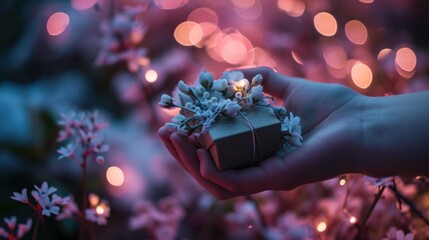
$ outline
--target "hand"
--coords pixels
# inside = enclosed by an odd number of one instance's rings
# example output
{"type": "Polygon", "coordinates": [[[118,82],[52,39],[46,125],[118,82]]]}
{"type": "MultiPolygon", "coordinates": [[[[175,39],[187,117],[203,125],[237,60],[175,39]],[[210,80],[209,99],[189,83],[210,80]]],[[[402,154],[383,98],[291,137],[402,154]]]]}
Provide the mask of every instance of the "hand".
{"type": "Polygon", "coordinates": [[[318,83],[302,79],[287,77],[274,72],[268,68],[256,68],[252,69],[241,70],[249,80],[258,73],[263,76],[264,92],[284,100],[287,111],[291,111],[301,118],[303,145],[284,157],[275,156],[262,161],[259,165],[242,169],[221,171],[217,170],[209,153],[198,144],[194,139],[182,137],[175,133],[171,134],[163,127],[159,129],[159,134],[169,151],[178,161],[194,178],[217,198],[222,199],[251,194],[266,190],[289,190],[304,184],[328,179],[350,172],[358,172],[361,168],[359,161],[362,155],[362,119],[363,111],[367,97],[361,95],[346,87],[334,84],[318,83]]]}

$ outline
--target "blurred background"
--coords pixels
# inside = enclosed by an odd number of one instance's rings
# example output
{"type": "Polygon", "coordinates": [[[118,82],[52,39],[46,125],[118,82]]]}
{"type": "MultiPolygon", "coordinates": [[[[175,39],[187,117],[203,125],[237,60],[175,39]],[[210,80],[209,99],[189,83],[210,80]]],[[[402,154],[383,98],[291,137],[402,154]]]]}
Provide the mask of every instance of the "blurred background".
{"type": "MultiPolygon", "coordinates": [[[[11,194],[45,181],[57,187],[60,194],[81,197],[81,170],[74,161],[58,158],[57,150],[62,144],[56,141],[60,128],[57,124],[62,115],[74,111],[98,110],[101,119],[110,124],[103,132],[110,149],[103,165],[89,164],[89,190],[109,201],[111,210],[107,226],[95,226],[97,239],[353,239],[359,222],[367,214],[379,186],[361,176],[346,176],[321,183],[307,185],[290,192],[269,191],[255,195],[253,201],[241,198],[218,202],[186,174],[168,153],[156,134],[158,128],[175,115],[177,111],[158,108],[161,93],[171,93],[179,80],[192,84],[202,69],[213,72],[217,78],[227,68],[268,66],[284,74],[321,82],[340,83],[366,95],[379,96],[429,90],[429,2],[422,0],[411,1],[401,0],[382,1],[378,0],[267,0],[39,0],[1,0],[0,8],[0,218],[16,215],[23,221],[33,213],[26,207],[10,199],[11,194]]],[[[406,207],[399,207],[395,194],[386,191],[368,219],[365,235],[370,239],[381,239],[392,227],[406,234],[410,232],[418,239],[426,239],[427,226],[406,207]]],[[[39,231],[39,239],[77,239],[78,221],[48,219],[39,231]]],[[[397,180],[399,188],[427,218],[429,206],[429,197],[426,184],[417,179],[397,180]]]]}

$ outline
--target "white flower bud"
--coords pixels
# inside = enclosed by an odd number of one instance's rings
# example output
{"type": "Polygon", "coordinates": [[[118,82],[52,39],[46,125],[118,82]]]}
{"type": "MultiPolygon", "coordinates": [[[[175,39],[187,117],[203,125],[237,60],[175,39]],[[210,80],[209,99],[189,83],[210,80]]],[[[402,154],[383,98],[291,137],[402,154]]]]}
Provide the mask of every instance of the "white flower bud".
{"type": "Polygon", "coordinates": [[[160,106],[164,108],[171,108],[173,105],[173,101],[172,97],[167,94],[162,94],[161,99],[161,101],[159,103],[160,106]]]}
{"type": "Polygon", "coordinates": [[[224,108],[224,114],[228,116],[235,117],[240,109],[241,109],[241,106],[239,105],[235,102],[230,101],[224,108]]]}
{"type": "Polygon", "coordinates": [[[99,154],[96,158],[96,163],[100,165],[102,165],[105,161],[104,157],[100,155],[99,154]]]}
{"type": "Polygon", "coordinates": [[[180,80],[178,84],[178,89],[184,93],[189,93],[190,89],[190,87],[185,83],[181,80],[180,80]]]}
{"type": "Polygon", "coordinates": [[[252,98],[257,101],[259,100],[263,100],[264,98],[263,87],[260,85],[253,87],[251,91],[252,98]]]}
{"type": "Polygon", "coordinates": [[[253,77],[252,81],[252,85],[260,85],[263,79],[262,75],[261,74],[257,74],[257,75],[253,77]]]}
{"type": "Polygon", "coordinates": [[[220,92],[224,92],[228,87],[228,81],[225,79],[219,79],[221,80],[214,81],[213,85],[213,89],[220,92]]]}
{"type": "Polygon", "coordinates": [[[185,120],[186,120],[186,117],[180,114],[177,115],[171,120],[173,123],[180,124],[185,120]]]}
{"type": "Polygon", "coordinates": [[[209,90],[211,89],[213,85],[214,78],[212,74],[213,73],[205,72],[201,72],[199,76],[199,82],[205,89],[209,90]]]}

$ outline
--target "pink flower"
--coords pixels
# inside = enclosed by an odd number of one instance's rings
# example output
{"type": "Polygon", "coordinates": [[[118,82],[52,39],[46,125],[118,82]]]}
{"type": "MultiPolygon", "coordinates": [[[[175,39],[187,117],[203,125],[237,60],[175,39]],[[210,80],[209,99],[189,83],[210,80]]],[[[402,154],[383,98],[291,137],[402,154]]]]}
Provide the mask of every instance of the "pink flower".
{"type": "Polygon", "coordinates": [[[25,187],[24,189],[22,189],[21,195],[20,193],[14,192],[12,197],[10,197],[14,200],[24,203],[28,203],[27,190],[25,187]]]}

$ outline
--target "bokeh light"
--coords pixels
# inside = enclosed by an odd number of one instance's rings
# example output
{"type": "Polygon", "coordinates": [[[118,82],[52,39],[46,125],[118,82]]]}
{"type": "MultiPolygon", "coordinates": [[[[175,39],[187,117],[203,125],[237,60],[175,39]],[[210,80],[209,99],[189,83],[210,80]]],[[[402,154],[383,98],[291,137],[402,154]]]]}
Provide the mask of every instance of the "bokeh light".
{"type": "Polygon", "coordinates": [[[395,61],[398,66],[403,70],[409,72],[413,71],[415,68],[417,63],[417,59],[416,55],[412,49],[405,47],[398,50],[397,49],[395,61]]]}
{"type": "Polygon", "coordinates": [[[337,69],[341,69],[346,65],[347,61],[347,56],[345,51],[341,46],[333,45],[325,48],[325,50],[323,54],[323,56],[327,64],[331,67],[337,69]]]}
{"type": "Polygon", "coordinates": [[[352,215],[349,219],[349,221],[352,225],[353,224],[357,222],[357,218],[353,216],[352,215]]]}
{"type": "Polygon", "coordinates": [[[96,207],[95,210],[98,215],[102,215],[105,211],[102,206],[101,207],[100,205],[96,207]]]}
{"type": "Polygon", "coordinates": [[[321,12],[314,16],[313,22],[316,29],[321,35],[326,36],[332,36],[336,34],[337,30],[338,27],[337,22],[333,15],[329,13],[325,12],[321,12]]]}
{"type": "Polygon", "coordinates": [[[357,61],[353,66],[351,71],[351,75],[353,83],[360,88],[364,89],[368,88],[371,84],[373,79],[373,75],[371,69],[365,64],[361,62],[357,61]]]}
{"type": "Polygon", "coordinates": [[[340,186],[344,186],[346,184],[346,180],[344,179],[340,179],[339,184],[340,186]]]}
{"type": "Polygon", "coordinates": [[[317,231],[319,232],[323,232],[327,229],[327,225],[326,223],[322,221],[323,222],[319,222],[316,227],[317,231]]]}
{"type": "Polygon", "coordinates": [[[356,44],[358,45],[362,45],[367,41],[368,33],[366,26],[361,22],[357,20],[352,20],[348,22],[347,22],[345,26],[345,32],[347,37],[351,42],[356,44]]]}
{"type": "Polygon", "coordinates": [[[217,29],[218,25],[218,17],[216,13],[212,10],[208,8],[198,8],[194,10],[188,15],[188,16],[187,20],[193,22],[198,23],[202,29],[203,36],[207,36],[213,33],[217,29]]]}
{"type": "Polygon", "coordinates": [[[393,52],[393,50],[389,48],[385,48],[381,50],[380,51],[377,56],[377,60],[380,61],[384,59],[386,57],[391,53],[393,52]]]}
{"type": "Polygon", "coordinates": [[[363,3],[369,4],[374,2],[374,0],[358,0],[363,3]]]}
{"type": "Polygon", "coordinates": [[[82,11],[85,10],[89,9],[94,6],[94,4],[98,1],[96,0],[71,0],[71,5],[74,9],[82,11]]]}
{"type": "Polygon", "coordinates": [[[162,9],[169,10],[176,9],[182,7],[188,3],[188,0],[154,0],[155,4],[160,8],[162,9]]]}
{"type": "Polygon", "coordinates": [[[203,38],[203,30],[199,24],[195,22],[191,21],[187,21],[183,22],[177,26],[174,32],[174,36],[177,42],[184,46],[190,46],[198,44],[203,38]]]}
{"type": "Polygon", "coordinates": [[[278,0],[277,5],[279,9],[284,11],[290,16],[294,17],[298,17],[302,16],[306,8],[305,3],[300,0],[278,0]]]}
{"type": "Polygon", "coordinates": [[[113,186],[120,186],[124,183],[125,177],[123,172],[120,168],[116,166],[111,166],[113,167],[109,167],[106,172],[106,177],[109,183],[113,186]]]}
{"type": "Polygon", "coordinates": [[[57,36],[63,33],[66,29],[69,24],[69,17],[66,13],[62,12],[56,12],[49,17],[46,24],[47,32],[52,36],[57,36]]]}
{"type": "Polygon", "coordinates": [[[158,74],[155,70],[151,69],[147,71],[146,70],[145,77],[146,81],[151,82],[149,83],[155,82],[158,78],[158,74]]]}

